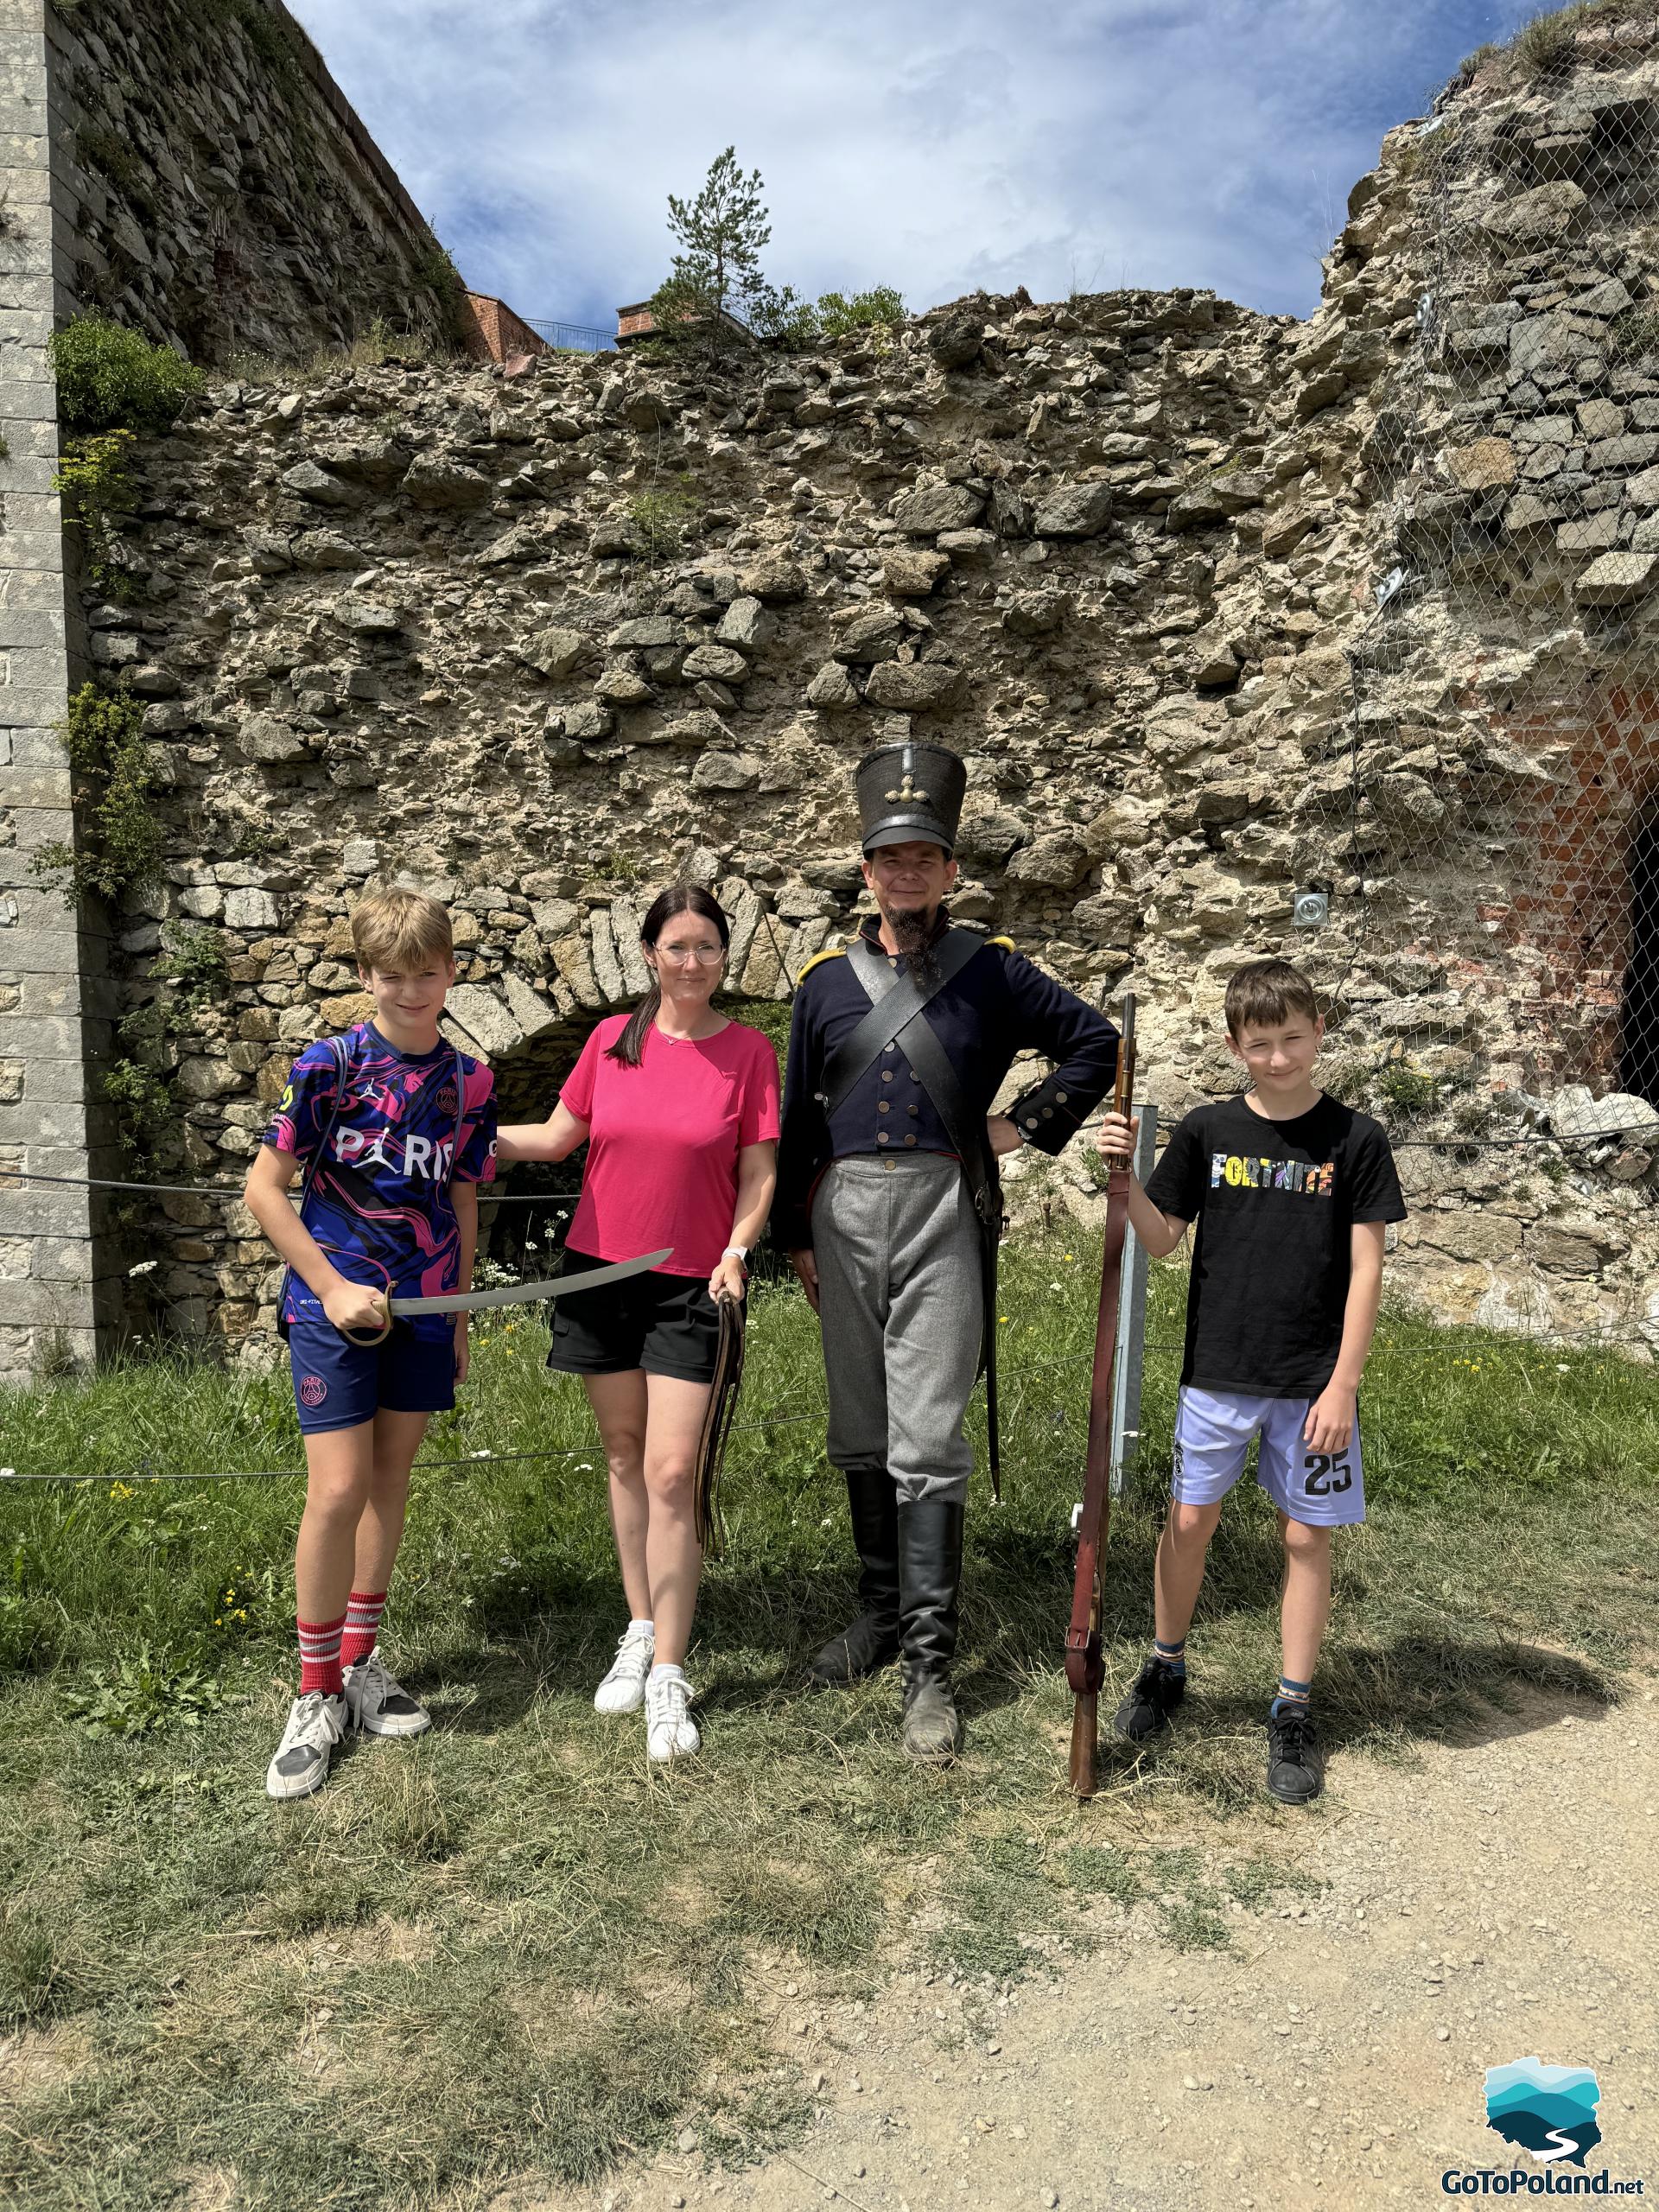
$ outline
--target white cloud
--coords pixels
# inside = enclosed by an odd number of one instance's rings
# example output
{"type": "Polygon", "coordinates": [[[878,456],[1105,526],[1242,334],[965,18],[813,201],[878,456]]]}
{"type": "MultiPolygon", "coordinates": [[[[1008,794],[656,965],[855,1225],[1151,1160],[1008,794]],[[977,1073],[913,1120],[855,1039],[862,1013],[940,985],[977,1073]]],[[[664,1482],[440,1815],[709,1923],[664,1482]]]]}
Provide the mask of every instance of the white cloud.
{"type": "Polygon", "coordinates": [[[1356,0],[843,0],[830,10],[792,0],[289,0],[345,89],[472,282],[529,314],[604,323],[617,303],[648,292],[666,269],[665,195],[694,191],[712,156],[728,143],[765,177],[773,228],[767,272],[805,292],[893,282],[919,308],[971,289],[1026,286],[1039,298],[1125,284],[1207,284],[1262,308],[1306,312],[1351,182],[1373,162],[1382,130],[1414,111],[1467,46],[1507,32],[1527,10],[1514,0],[1484,6],[1409,0],[1382,10],[1356,0]]]}

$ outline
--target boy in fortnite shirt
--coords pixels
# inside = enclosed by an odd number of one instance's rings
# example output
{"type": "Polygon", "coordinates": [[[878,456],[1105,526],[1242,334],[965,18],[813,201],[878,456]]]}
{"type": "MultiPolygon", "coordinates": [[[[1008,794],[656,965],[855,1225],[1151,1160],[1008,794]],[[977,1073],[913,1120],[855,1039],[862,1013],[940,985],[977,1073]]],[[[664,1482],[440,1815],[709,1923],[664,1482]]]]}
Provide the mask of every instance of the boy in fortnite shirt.
{"type": "Polygon", "coordinates": [[[303,1797],[321,1787],[346,1726],[386,1737],[423,1733],[430,1716],[388,1673],[377,1648],[390,1577],[403,1532],[410,1469],[432,1413],[450,1408],[467,1367],[466,1314],[399,1317],[382,1342],[353,1341],[382,1330],[391,1296],[437,1296],[469,1285],[477,1236],[477,1185],[494,1175],[496,1110],[490,1071],[441,1038],[437,1021],[455,974],[449,915],[433,899],[396,889],[363,900],[351,918],[360,982],[374,1000],[373,1019],[300,1053],[248,1178],[245,1201],[286,1265],[280,1307],[307,1455],[308,1489],[295,1559],[301,1682],[265,1783],[272,1798],[303,1797]],[[300,1171],[305,1175],[297,1213],[287,1192],[300,1171]]]}
{"type": "MultiPolygon", "coordinates": [[[[1128,1212],[1137,1236],[1154,1257],[1172,1253],[1196,1220],[1170,1510],[1156,1556],[1154,1644],[1115,1719],[1118,1734],[1137,1743],[1165,1727],[1185,1691],[1185,1642],[1224,1497],[1243,1473],[1251,1438],[1261,1437],[1258,1480],[1278,1508],[1287,1559],[1281,1611],[1282,1674],[1268,1713],[1268,1789],[1283,1802],[1308,1802],[1323,1787],[1323,1758],[1310,1709],[1311,1684],[1331,1605],[1331,1530],[1365,1517],[1357,1396],[1380,1301],[1385,1227],[1407,1213],[1386,1135],[1378,1123],[1325,1096],[1311,1079],[1325,1028],[1311,983],[1288,962],[1264,959],[1235,973],[1224,998],[1228,1046],[1252,1078],[1248,1092],[1194,1110],[1179,1123],[1144,1191],[1132,1179],[1128,1212]]],[[[1135,1124],[1109,1114],[1097,1137],[1104,1157],[1132,1157],[1135,1124]]]]}

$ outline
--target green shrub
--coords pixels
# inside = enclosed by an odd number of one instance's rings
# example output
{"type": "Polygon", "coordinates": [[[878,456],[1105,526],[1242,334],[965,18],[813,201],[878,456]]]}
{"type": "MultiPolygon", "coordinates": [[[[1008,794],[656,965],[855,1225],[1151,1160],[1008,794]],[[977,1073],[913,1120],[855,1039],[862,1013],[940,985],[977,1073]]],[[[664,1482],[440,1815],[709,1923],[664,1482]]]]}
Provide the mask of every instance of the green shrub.
{"type": "MultiPolygon", "coordinates": [[[[377,314],[365,329],[344,344],[320,348],[302,360],[285,360],[247,349],[236,349],[223,358],[223,371],[243,383],[294,390],[309,387],[344,372],[381,366],[389,362],[425,364],[447,358],[444,346],[427,330],[399,331],[377,314]]],[[[386,420],[376,425],[385,433],[403,419],[395,410],[388,410],[386,420]]]]}
{"type": "Polygon", "coordinates": [[[1547,75],[1564,68],[1571,62],[1578,31],[1595,11],[1583,0],[1580,3],[1535,16],[1522,27],[1511,43],[1511,49],[1522,69],[1531,75],[1547,75]]]}
{"type": "Polygon", "coordinates": [[[1375,1086],[1379,1102],[1398,1119],[1409,1119],[1426,1111],[1433,1103],[1438,1093],[1434,1077],[1402,1059],[1389,1062],[1376,1073],[1375,1086]]]}
{"type": "Polygon", "coordinates": [[[66,903],[73,907],[92,893],[111,900],[153,879],[162,852],[162,830],[149,801],[155,775],[142,733],[142,704],[125,693],[103,693],[89,681],[71,699],[69,713],[60,727],[75,784],[73,798],[81,839],[79,848],[61,842],[41,849],[31,863],[31,873],[41,881],[60,877],[66,903]]]}
{"type": "Polygon", "coordinates": [[[787,286],[768,292],[751,305],[750,323],[756,337],[785,350],[804,350],[861,332],[869,333],[883,346],[890,327],[903,320],[906,310],[897,288],[883,284],[849,296],[832,291],[821,296],[816,302],[800,298],[787,286]]]}
{"type": "Polygon", "coordinates": [[[816,309],[818,329],[824,339],[832,340],[861,329],[884,328],[903,321],[906,311],[899,290],[889,285],[880,285],[848,296],[834,290],[820,296],[816,309]]]}
{"type": "Polygon", "coordinates": [[[627,502],[627,512],[642,533],[649,556],[656,560],[679,546],[699,510],[700,503],[692,477],[683,473],[632,496],[627,502]]]}
{"type": "Polygon", "coordinates": [[[197,1028],[203,1011],[221,996],[230,977],[226,943],[221,932],[204,925],[181,924],[163,930],[161,955],[155,967],[156,995],[123,1016],[115,1031],[118,1054],[104,1071],[101,1090],[116,1110],[120,1141],[130,1161],[144,1166],[154,1163],[166,1132],[176,1126],[182,1104],[173,1088],[180,1042],[197,1028]]]}
{"type": "Polygon", "coordinates": [[[101,1085],[104,1095],[116,1110],[119,1141],[129,1160],[140,1165],[151,1161],[162,1135],[176,1122],[177,1105],[169,1087],[155,1071],[139,1061],[124,1058],[114,1060],[103,1072],[101,1085]]]}
{"type": "Polygon", "coordinates": [[[61,1711],[92,1736],[132,1736],[149,1733],[172,1720],[194,1728],[224,1704],[219,1683],[198,1668],[179,1662],[168,1649],[155,1652],[144,1643],[135,1656],[121,1661],[112,1671],[97,1671],[86,1691],[68,1691],[61,1699],[61,1711]]]}
{"type": "Polygon", "coordinates": [[[1497,44],[1488,41],[1473,50],[1463,59],[1452,81],[1459,90],[1468,85],[1483,67],[1503,50],[1497,44]]]}
{"type": "Polygon", "coordinates": [[[450,344],[459,345],[463,336],[465,283],[448,251],[436,243],[417,253],[411,270],[416,284],[430,295],[436,306],[441,330],[450,344]]]}
{"type": "Polygon", "coordinates": [[[279,79],[289,80],[297,77],[298,48],[293,23],[280,11],[270,11],[257,0],[213,0],[214,11],[235,22],[252,49],[279,79]]]}
{"type": "Polygon", "coordinates": [[[134,150],[129,139],[105,127],[83,122],[76,126],[74,135],[76,155],[83,165],[99,173],[145,222],[156,220],[156,205],[150,188],[153,174],[134,150]]]}
{"type": "Polygon", "coordinates": [[[206,925],[186,923],[170,926],[162,931],[162,944],[166,959],[166,973],[181,995],[176,1004],[188,1004],[192,1012],[198,1011],[229,982],[228,957],[224,933],[206,925]]]}
{"type": "Polygon", "coordinates": [[[120,600],[130,595],[131,586],[114,554],[115,518],[130,512],[137,495],[130,468],[135,440],[130,429],[118,429],[66,440],[54,477],[54,488],[64,500],[66,522],[80,531],[87,573],[100,591],[120,600]]]}
{"type": "Polygon", "coordinates": [[[79,315],[50,337],[48,351],[57,383],[60,416],[67,429],[82,433],[125,429],[142,435],[156,435],[168,429],[205,382],[201,373],[169,346],[150,341],[141,334],[96,313],[79,315]]]}

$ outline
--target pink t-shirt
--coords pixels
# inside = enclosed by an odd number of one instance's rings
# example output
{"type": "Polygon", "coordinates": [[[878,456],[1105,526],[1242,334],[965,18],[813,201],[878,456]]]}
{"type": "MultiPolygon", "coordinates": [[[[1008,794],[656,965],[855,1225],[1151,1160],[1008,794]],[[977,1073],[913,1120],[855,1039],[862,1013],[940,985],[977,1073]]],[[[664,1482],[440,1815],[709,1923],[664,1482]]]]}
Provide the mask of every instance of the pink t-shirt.
{"type": "Polygon", "coordinates": [[[779,1137],[779,1078],[775,1049],[761,1033],[734,1021],[707,1040],[676,1039],[648,1027],[640,1065],[633,1069],[606,1056],[631,1017],[619,1014],[602,1020],[591,1033],[561,1093],[561,1103],[590,1127],[589,1147],[582,1191],[568,1239],[575,1250],[612,1262],[671,1246],[663,1273],[706,1277],[732,1236],[740,1148],[779,1137]]]}

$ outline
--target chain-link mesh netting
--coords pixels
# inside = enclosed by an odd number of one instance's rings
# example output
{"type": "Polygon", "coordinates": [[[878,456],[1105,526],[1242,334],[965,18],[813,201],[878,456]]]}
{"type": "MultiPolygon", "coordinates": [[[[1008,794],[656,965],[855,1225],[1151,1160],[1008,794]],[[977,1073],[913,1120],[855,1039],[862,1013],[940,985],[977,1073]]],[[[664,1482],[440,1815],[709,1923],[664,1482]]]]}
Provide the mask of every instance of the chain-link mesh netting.
{"type": "Polygon", "coordinates": [[[1417,136],[1418,213],[1426,245],[1414,341],[1372,427],[1363,454],[1380,530],[1373,617],[1351,646],[1353,836],[1366,893],[1359,934],[1421,958],[1430,988],[1419,1073],[1448,1100],[1449,1134],[1479,1135],[1504,1104],[1546,1100],[1555,1134],[1637,1143],[1659,1135],[1659,77],[1629,46],[1564,35],[1542,60],[1510,53],[1471,72],[1417,136]]]}
{"type": "MultiPolygon", "coordinates": [[[[1409,1206],[1394,1280],[1440,1315],[1572,1341],[1659,1347],[1655,1190],[1659,1187],[1659,22],[1612,0],[1473,58],[1423,121],[1391,133],[1379,171],[1357,187],[1317,316],[1287,338],[1280,390],[1266,401],[1265,513],[1221,575],[1237,575],[1259,541],[1270,609],[1305,594],[1306,653],[1267,663],[1259,718],[1240,692],[1239,758],[1272,784],[1300,895],[1282,949],[1304,961],[1333,1013],[1322,1081],[1382,1116],[1402,1156],[1409,1206]],[[1292,791],[1266,767],[1287,729],[1307,763],[1292,791]],[[1332,644],[1347,663],[1340,697],[1327,695],[1332,644]],[[1366,610],[1357,626],[1340,615],[1348,594],[1366,610]]],[[[1196,1087],[1221,1090],[1236,1072],[1211,1056],[1195,1067],[1196,1087]]],[[[1147,963],[1136,970],[1154,1008],[1180,993],[1147,963]]],[[[1218,841],[1247,874],[1252,847],[1227,831],[1218,841]]]]}

